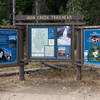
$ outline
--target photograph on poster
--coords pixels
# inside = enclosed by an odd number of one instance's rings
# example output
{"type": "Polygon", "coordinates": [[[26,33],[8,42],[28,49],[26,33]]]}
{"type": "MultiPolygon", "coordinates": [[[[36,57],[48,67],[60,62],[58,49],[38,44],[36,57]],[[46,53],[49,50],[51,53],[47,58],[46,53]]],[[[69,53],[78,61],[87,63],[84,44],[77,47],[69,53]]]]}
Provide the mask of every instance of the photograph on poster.
{"type": "Polygon", "coordinates": [[[17,30],[13,30],[7,29],[8,30],[4,29],[0,29],[0,64],[4,64],[15,63],[17,62],[17,30]]]}
{"type": "Polygon", "coordinates": [[[100,65],[100,29],[85,29],[84,32],[84,64],[89,64],[100,65]]]}
{"type": "Polygon", "coordinates": [[[58,47],[58,55],[61,56],[65,56],[66,54],[66,48],[64,47],[58,47]]]}
{"type": "Polygon", "coordinates": [[[60,26],[58,27],[57,28],[57,35],[58,37],[57,41],[58,51],[57,49],[58,53],[57,56],[58,54],[58,58],[62,58],[67,59],[65,58],[70,59],[71,57],[71,31],[70,26],[60,26]]]}
{"type": "Polygon", "coordinates": [[[89,51],[89,61],[93,61],[100,62],[100,46],[90,46],[89,51]]]}
{"type": "Polygon", "coordinates": [[[31,58],[55,58],[55,51],[56,47],[55,49],[56,41],[56,27],[31,27],[31,40],[30,38],[31,42],[30,40],[31,44],[31,56],[30,54],[31,58]]]}

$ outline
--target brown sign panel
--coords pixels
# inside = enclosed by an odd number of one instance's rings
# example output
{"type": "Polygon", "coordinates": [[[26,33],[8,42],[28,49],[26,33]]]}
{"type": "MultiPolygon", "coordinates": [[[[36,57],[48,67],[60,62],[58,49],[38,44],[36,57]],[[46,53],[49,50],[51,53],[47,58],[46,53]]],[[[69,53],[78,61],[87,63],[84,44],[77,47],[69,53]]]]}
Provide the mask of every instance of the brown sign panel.
{"type": "Polygon", "coordinates": [[[44,21],[49,20],[47,21],[52,20],[83,20],[84,16],[79,12],[75,15],[37,15],[39,16],[31,15],[22,15],[20,12],[16,17],[16,21],[26,21],[39,20],[44,21]]]}
{"type": "Polygon", "coordinates": [[[72,20],[73,18],[73,16],[69,15],[42,15],[38,16],[26,16],[26,20],[36,20],[34,19],[41,20],[72,20]]]}

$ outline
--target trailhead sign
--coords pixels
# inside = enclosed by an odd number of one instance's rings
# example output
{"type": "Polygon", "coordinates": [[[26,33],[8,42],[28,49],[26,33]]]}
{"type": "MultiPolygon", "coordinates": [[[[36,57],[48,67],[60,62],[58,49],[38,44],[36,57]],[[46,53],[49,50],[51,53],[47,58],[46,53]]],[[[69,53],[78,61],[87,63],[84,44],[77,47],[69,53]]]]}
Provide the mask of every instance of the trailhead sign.
{"type": "Polygon", "coordinates": [[[84,64],[91,64],[100,65],[100,29],[84,29],[84,64]]]}
{"type": "Polygon", "coordinates": [[[31,30],[30,33],[30,58],[51,58],[66,59],[71,59],[71,35],[70,26],[57,26],[59,27],[51,26],[33,26],[29,29],[31,30]]]}
{"type": "Polygon", "coordinates": [[[17,43],[18,45],[17,40],[17,32],[18,34],[17,30],[9,29],[0,29],[0,64],[7,64],[16,63],[17,61],[17,43]]]}

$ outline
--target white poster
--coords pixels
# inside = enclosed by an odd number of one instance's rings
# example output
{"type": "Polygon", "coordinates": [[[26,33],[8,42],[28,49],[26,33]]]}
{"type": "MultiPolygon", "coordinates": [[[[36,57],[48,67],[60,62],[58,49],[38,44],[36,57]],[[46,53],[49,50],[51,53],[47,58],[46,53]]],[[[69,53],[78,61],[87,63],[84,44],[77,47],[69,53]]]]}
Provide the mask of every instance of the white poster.
{"type": "Polygon", "coordinates": [[[54,56],[54,46],[46,46],[45,49],[45,56],[48,56],[46,57],[50,56],[54,56]]]}
{"type": "Polygon", "coordinates": [[[31,42],[32,40],[31,45],[32,49],[31,53],[32,51],[32,56],[37,56],[35,57],[44,56],[44,45],[47,45],[48,43],[48,28],[33,28],[32,31],[31,35],[32,33],[32,38],[31,42]]]}
{"type": "Polygon", "coordinates": [[[53,36],[56,36],[56,32],[55,31],[53,31],[57,29],[53,27],[32,27],[31,30],[31,57],[37,57],[41,58],[42,56],[42,58],[50,56],[51,58],[53,56],[54,58],[54,53],[55,49],[54,51],[55,41],[55,37],[53,36]]]}

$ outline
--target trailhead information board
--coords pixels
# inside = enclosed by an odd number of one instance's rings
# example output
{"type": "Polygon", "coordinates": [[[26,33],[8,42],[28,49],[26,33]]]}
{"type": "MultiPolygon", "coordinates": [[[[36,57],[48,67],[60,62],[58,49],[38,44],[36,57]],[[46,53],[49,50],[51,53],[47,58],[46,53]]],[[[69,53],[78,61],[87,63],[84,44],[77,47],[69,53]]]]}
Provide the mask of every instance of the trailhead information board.
{"type": "Polygon", "coordinates": [[[100,29],[85,29],[84,32],[84,64],[91,64],[100,65],[100,29]]]}
{"type": "Polygon", "coordinates": [[[0,29],[0,64],[7,64],[16,63],[17,61],[17,35],[18,31],[17,30],[7,29],[0,29]]]}
{"type": "Polygon", "coordinates": [[[71,35],[70,26],[57,26],[59,27],[51,26],[33,26],[29,29],[31,30],[30,33],[30,57],[33,58],[50,58],[65,59],[71,59],[71,35]]]}

